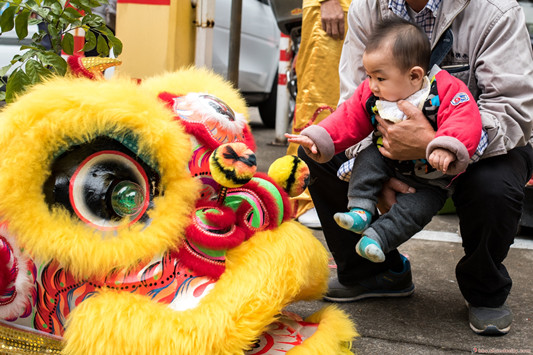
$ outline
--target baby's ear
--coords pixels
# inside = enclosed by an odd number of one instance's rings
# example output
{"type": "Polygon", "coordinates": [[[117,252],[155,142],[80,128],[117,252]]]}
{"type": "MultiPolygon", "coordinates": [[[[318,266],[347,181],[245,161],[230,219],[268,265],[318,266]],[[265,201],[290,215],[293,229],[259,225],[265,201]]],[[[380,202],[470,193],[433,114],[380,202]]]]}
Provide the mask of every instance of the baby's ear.
{"type": "Polygon", "coordinates": [[[425,75],[425,72],[423,68],[419,66],[414,66],[414,67],[410,69],[410,80],[414,82],[417,82],[422,81],[425,75]]]}

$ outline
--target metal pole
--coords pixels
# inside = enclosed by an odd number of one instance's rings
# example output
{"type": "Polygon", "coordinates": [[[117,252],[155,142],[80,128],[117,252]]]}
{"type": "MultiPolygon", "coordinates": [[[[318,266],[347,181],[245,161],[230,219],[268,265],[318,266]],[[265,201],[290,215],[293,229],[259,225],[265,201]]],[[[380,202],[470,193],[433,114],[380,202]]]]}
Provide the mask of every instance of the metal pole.
{"type": "Polygon", "coordinates": [[[232,82],[235,88],[238,88],[240,46],[241,32],[242,0],[232,0],[231,11],[231,19],[230,26],[229,43],[228,68],[227,79],[232,82]]]}

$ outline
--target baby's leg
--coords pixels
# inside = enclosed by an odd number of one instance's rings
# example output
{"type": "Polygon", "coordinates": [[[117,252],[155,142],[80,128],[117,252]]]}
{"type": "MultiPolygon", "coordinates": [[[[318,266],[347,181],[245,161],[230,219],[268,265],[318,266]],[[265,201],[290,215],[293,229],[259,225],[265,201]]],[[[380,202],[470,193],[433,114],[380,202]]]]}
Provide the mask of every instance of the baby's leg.
{"type": "Polygon", "coordinates": [[[334,218],[338,225],[343,228],[359,234],[368,228],[376,211],[377,197],[382,188],[384,182],[388,180],[392,173],[379,152],[376,146],[372,144],[360,152],[355,159],[349,185],[348,196],[348,206],[349,212],[340,212],[335,214],[334,218]]]}
{"type": "MultiPolygon", "coordinates": [[[[395,249],[425,227],[442,207],[447,199],[448,191],[439,187],[427,184],[415,183],[408,183],[416,189],[415,193],[397,195],[397,203],[393,205],[389,212],[381,216],[373,223],[371,227],[364,231],[363,236],[375,242],[384,254],[395,249]]],[[[371,244],[368,240],[363,246],[371,244]]],[[[373,248],[369,250],[365,253],[370,253],[373,248]]],[[[370,254],[380,254],[374,252],[370,254]]]]}
{"type": "Polygon", "coordinates": [[[377,263],[385,261],[385,255],[381,247],[378,242],[364,235],[362,237],[356,245],[355,249],[357,253],[364,258],[369,260],[375,263],[377,263]]]}

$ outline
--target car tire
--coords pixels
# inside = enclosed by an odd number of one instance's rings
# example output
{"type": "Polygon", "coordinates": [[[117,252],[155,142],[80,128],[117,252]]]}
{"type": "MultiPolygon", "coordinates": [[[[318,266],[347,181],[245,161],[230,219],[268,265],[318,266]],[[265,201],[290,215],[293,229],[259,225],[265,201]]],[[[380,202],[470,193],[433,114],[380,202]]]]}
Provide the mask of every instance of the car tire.
{"type": "Polygon", "coordinates": [[[273,83],[271,91],[266,101],[264,101],[258,104],[258,108],[262,123],[265,127],[270,128],[275,128],[276,114],[277,97],[278,77],[278,73],[276,72],[273,83]]]}

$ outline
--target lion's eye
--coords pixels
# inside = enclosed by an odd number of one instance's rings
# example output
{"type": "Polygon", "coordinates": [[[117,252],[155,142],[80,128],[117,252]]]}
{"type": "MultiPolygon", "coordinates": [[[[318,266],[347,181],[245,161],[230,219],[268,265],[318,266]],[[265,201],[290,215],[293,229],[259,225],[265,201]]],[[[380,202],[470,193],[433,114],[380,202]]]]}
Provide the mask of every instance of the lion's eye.
{"type": "Polygon", "coordinates": [[[205,101],[205,103],[212,107],[218,113],[225,116],[230,121],[235,121],[235,114],[233,110],[224,102],[218,98],[214,96],[206,94],[202,94],[198,96],[205,101]]]}
{"type": "Polygon", "coordinates": [[[106,230],[116,229],[126,217],[130,224],[140,221],[146,222],[148,217],[146,212],[151,208],[153,198],[159,194],[158,187],[160,178],[157,172],[125,146],[119,142],[107,137],[101,137],[81,145],[74,146],[54,160],[51,169],[51,175],[45,183],[43,188],[47,203],[50,207],[61,205],[87,224],[99,229],[106,230]]]}

